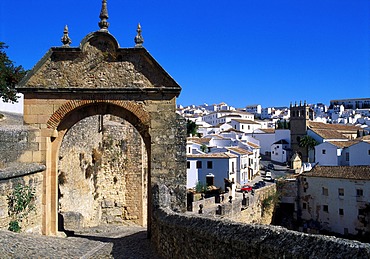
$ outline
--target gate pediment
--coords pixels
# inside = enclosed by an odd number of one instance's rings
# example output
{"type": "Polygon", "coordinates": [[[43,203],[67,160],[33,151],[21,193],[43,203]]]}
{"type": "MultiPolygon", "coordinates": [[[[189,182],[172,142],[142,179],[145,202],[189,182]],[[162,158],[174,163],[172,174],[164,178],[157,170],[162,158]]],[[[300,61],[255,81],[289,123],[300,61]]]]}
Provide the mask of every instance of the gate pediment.
{"type": "Polygon", "coordinates": [[[178,96],[182,88],[177,83],[159,64],[149,53],[144,47],[126,48],[120,48],[118,42],[109,32],[97,31],[87,35],[81,42],[80,47],[52,47],[19,84],[18,88],[20,92],[36,91],[39,92],[52,92],[57,90],[57,92],[84,91],[97,91],[102,92],[106,91],[123,92],[154,92],[167,92],[178,96]]]}

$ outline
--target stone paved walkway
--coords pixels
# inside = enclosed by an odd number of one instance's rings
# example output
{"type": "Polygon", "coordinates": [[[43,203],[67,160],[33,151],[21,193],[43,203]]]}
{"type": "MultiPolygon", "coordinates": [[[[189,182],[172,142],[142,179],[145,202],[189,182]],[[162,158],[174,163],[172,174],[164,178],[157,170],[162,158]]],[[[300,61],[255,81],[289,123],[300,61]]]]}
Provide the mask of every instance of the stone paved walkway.
{"type": "Polygon", "coordinates": [[[6,231],[0,231],[0,258],[79,258],[83,259],[94,258],[130,258],[134,259],[139,258],[147,258],[160,259],[152,247],[147,236],[146,228],[135,226],[111,226],[109,227],[99,227],[87,229],[78,233],[73,236],[64,238],[60,237],[50,237],[26,234],[17,234],[6,231]]]}

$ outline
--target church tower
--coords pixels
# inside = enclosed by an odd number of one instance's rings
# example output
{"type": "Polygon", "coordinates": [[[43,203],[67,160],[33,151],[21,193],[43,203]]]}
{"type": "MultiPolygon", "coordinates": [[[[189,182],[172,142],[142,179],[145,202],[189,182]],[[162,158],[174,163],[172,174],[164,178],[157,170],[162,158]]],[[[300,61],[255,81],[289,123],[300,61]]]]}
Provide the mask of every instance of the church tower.
{"type": "Polygon", "coordinates": [[[301,138],[307,134],[307,128],[309,124],[309,120],[313,120],[313,112],[311,108],[307,105],[305,100],[303,106],[301,101],[298,106],[296,102],[294,105],[290,104],[290,121],[291,147],[293,152],[297,152],[300,156],[303,162],[308,162],[308,151],[306,147],[300,147],[299,144],[301,138]]]}

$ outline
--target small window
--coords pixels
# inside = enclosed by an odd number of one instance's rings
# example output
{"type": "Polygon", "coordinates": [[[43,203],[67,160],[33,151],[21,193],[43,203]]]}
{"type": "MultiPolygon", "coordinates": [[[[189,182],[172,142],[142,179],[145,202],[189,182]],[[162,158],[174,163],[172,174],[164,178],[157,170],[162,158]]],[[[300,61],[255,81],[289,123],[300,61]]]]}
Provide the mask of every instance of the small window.
{"type": "Polygon", "coordinates": [[[344,211],[341,207],[339,210],[339,215],[343,216],[344,215],[344,211]]]}
{"type": "Polygon", "coordinates": [[[302,207],[305,211],[307,208],[307,203],[303,202],[302,207]]]}
{"type": "Polygon", "coordinates": [[[346,159],[346,161],[349,161],[349,155],[348,151],[345,155],[346,159]]]}
{"type": "Polygon", "coordinates": [[[324,212],[328,212],[328,205],[323,205],[323,210],[324,212]]]}
{"type": "Polygon", "coordinates": [[[370,150],[368,150],[368,155],[370,155],[370,150]]]}
{"type": "Polygon", "coordinates": [[[361,189],[356,189],[356,196],[361,197],[359,196],[363,196],[363,190],[361,189]]]}
{"type": "Polygon", "coordinates": [[[324,187],[322,187],[322,195],[327,196],[328,196],[328,188],[324,187]]]}
{"type": "Polygon", "coordinates": [[[344,189],[342,188],[338,188],[338,195],[340,196],[344,196],[344,189]]]}
{"type": "Polygon", "coordinates": [[[189,170],[190,166],[190,161],[187,161],[187,167],[189,170]]]}
{"type": "Polygon", "coordinates": [[[244,125],[242,125],[241,128],[244,129],[244,125]]]}
{"type": "Polygon", "coordinates": [[[202,161],[197,161],[196,166],[197,169],[202,168],[202,161]]]}
{"type": "Polygon", "coordinates": [[[213,164],[212,161],[207,161],[207,167],[208,169],[212,169],[213,168],[213,164]]]}
{"type": "Polygon", "coordinates": [[[272,154],[274,154],[274,151],[272,151],[272,154]]]}
{"type": "Polygon", "coordinates": [[[326,154],[326,150],[324,148],[322,151],[322,154],[326,154]]]}

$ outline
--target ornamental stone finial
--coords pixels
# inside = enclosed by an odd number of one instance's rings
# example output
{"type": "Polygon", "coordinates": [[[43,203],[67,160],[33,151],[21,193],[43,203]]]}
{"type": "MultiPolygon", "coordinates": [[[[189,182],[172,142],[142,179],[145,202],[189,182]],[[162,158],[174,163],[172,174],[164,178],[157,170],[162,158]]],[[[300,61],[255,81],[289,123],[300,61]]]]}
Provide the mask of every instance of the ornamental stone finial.
{"type": "Polygon", "coordinates": [[[99,17],[101,19],[99,23],[98,24],[100,28],[100,31],[104,31],[106,32],[108,31],[109,23],[107,20],[109,18],[107,8],[107,2],[106,0],[102,0],[102,6],[101,11],[99,17]]]}
{"type": "Polygon", "coordinates": [[[136,35],[134,40],[135,42],[135,47],[142,47],[142,45],[144,41],[143,36],[142,38],[141,32],[142,32],[140,23],[138,23],[137,30],[137,35],[136,35]]]}
{"type": "Polygon", "coordinates": [[[62,38],[61,39],[62,44],[63,42],[63,47],[70,47],[70,45],[72,42],[70,38],[69,39],[68,31],[68,27],[69,26],[65,25],[64,30],[64,34],[62,38]]]}

